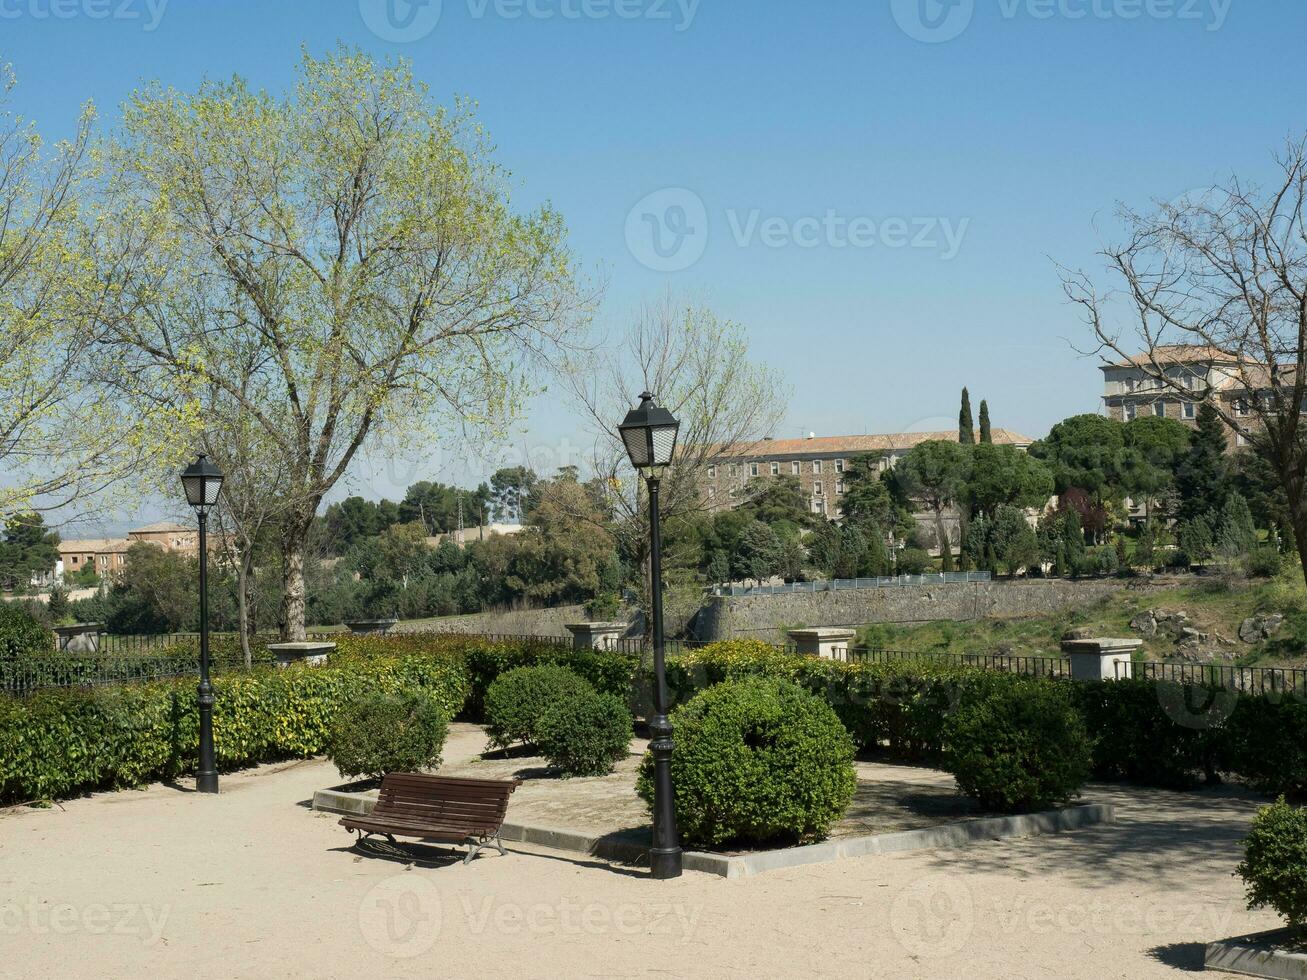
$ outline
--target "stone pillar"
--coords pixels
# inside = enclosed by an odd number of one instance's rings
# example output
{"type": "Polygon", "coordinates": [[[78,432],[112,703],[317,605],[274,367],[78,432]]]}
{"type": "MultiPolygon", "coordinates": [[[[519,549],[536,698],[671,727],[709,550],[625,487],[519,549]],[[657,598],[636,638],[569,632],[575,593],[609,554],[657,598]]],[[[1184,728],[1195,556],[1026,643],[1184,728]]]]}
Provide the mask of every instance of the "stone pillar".
{"type": "Polygon", "coordinates": [[[845,659],[842,655],[852,646],[856,638],[856,631],[850,628],[838,627],[822,627],[818,628],[798,629],[788,631],[788,636],[801,655],[812,656],[822,659],[845,659]],[[842,654],[836,654],[838,649],[842,654]]]}
{"type": "Polygon", "coordinates": [[[317,641],[300,641],[283,643],[269,644],[268,649],[275,655],[278,668],[285,668],[296,662],[302,662],[312,665],[319,665],[326,662],[329,654],[336,649],[336,643],[317,641]]]}
{"type": "Polygon", "coordinates": [[[53,631],[56,635],[58,650],[62,652],[77,653],[97,653],[99,648],[99,639],[103,624],[97,623],[83,623],[69,626],[62,626],[54,627],[53,631]]]}
{"type": "Polygon", "coordinates": [[[1142,646],[1142,640],[1132,639],[1093,638],[1064,640],[1061,648],[1070,661],[1071,675],[1074,680],[1095,681],[1109,681],[1132,677],[1132,654],[1142,646]]]}
{"type": "Polygon", "coordinates": [[[624,622],[588,622],[586,623],[568,624],[564,627],[573,635],[573,650],[614,650],[619,639],[627,632],[628,624],[624,622]]]}

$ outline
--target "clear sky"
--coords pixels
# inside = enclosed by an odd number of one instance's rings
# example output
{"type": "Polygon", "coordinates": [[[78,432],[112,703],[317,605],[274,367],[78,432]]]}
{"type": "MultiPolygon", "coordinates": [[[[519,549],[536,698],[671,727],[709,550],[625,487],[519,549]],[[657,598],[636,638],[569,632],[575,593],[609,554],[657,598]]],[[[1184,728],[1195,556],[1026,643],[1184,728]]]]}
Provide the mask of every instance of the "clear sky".
{"type": "MultiPolygon", "coordinates": [[[[1096,269],[1095,248],[1114,234],[1116,201],[1142,206],[1206,186],[1233,172],[1261,178],[1283,138],[1303,134],[1307,4],[1294,0],[432,0],[416,6],[404,0],[0,0],[0,52],[19,76],[18,107],[54,137],[69,133],[80,103],[93,98],[112,127],[122,98],[150,78],[192,90],[203,77],[238,73],[274,91],[286,87],[302,45],[319,54],[343,40],[381,56],[409,57],[439,102],[470,95],[519,183],[515,199],[526,207],[548,199],[565,215],[579,263],[608,282],[600,324],[617,325],[637,304],[672,288],[747,326],[754,355],[783,369],[796,390],[780,436],[953,427],[960,387],[989,400],[995,423],[1038,437],[1064,415],[1097,410],[1101,374],[1070,345],[1088,346],[1086,332],[1062,297],[1053,261],[1096,269]]],[[[379,462],[352,489],[391,495],[415,478],[465,479],[482,474],[449,453],[439,463],[379,462]]],[[[515,443],[551,451],[581,442],[577,422],[555,396],[532,405],[530,428],[515,443]]]]}

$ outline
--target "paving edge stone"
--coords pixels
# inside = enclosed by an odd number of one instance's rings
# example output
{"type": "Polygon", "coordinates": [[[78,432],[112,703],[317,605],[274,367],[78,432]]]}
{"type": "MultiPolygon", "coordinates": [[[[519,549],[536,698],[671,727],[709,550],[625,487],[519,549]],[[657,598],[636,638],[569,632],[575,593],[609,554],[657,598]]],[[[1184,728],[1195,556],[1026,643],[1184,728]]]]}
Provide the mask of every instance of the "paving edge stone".
{"type": "MultiPolygon", "coordinates": [[[[1063,832],[1115,821],[1115,807],[1109,804],[1089,804],[1036,813],[976,819],[901,832],[833,840],[817,844],[732,856],[693,851],[684,852],[683,868],[729,878],[741,878],[769,871],[867,855],[967,846],[972,843],[1063,832]]],[[[534,844],[634,864],[645,863],[647,846],[616,835],[593,837],[582,832],[505,822],[501,835],[503,840],[534,844]]],[[[350,793],[337,790],[320,790],[314,793],[313,809],[322,812],[356,815],[370,813],[378,793],[350,793]]]]}
{"type": "Polygon", "coordinates": [[[1282,946],[1290,937],[1287,930],[1281,929],[1210,943],[1205,948],[1204,969],[1282,980],[1307,980],[1307,952],[1286,949],[1282,946]]]}

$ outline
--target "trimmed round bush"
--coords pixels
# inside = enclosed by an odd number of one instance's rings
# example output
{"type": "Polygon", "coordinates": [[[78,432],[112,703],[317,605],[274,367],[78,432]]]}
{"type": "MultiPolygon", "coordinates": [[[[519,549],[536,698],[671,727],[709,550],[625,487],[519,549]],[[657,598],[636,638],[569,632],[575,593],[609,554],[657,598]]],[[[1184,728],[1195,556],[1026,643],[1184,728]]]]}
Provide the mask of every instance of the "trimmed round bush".
{"type": "Polygon", "coordinates": [[[1071,702],[1069,692],[1054,681],[1016,680],[995,676],[992,683],[979,686],[968,694],[944,722],[942,766],[955,777],[960,791],[978,800],[987,809],[1004,812],[1034,811],[1062,803],[1077,795],[1091,773],[1093,745],[1081,714],[1071,702]]]}
{"type": "Polygon", "coordinates": [[[615,764],[627,755],[632,735],[632,717],[625,704],[614,695],[585,690],[569,694],[545,708],[537,726],[536,741],[541,752],[553,767],[566,776],[601,776],[612,772],[615,764]]]}
{"type": "Polygon", "coordinates": [[[514,668],[499,676],[487,689],[484,704],[485,721],[490,746],[505,748],[518,741],[531,745],[538,745],[538,725],[545,710],[552,705],[594,690],[585,680],[566,668],[552,664],[514,668]]]}
{"type": "Polygon", "coordinates": [[[1283,796],[1275,804],[1261,808],[1254,819],[1250,833],[1244,842],[1246,856],[1237,869],[1237,874],[1245,881],[1248,907],[1253,910],[1269,907],[1281,915],[1289,927],[1301,934],[1307,931],[1307,809],[1288,804],[1283,796]]]}
{"type": "MultiPolygon", "coordinates": [[[[822,838],[850,805],[856,786],[853,740],[829,704],[787,681],[755,677],[713,685],[672,713],[675,747],[671,761],[678,827],[688,845],[708,848],[734,842],[751,844],[796,843],[822,838]]],[[[653,757],[647,753],[641,765],[637,790],[653,810],[653,757]]]]}
{"type": "Polygon", "coordinates": [[[348,702],[341,707],[332,722],[327,737],[327,753],[343,776],[378,778],[390,772],[416,772],[437,767],[440,763],[448,727],[446,716],[436,699],[420,689],[396,693],[371,692],[348,702]]]}

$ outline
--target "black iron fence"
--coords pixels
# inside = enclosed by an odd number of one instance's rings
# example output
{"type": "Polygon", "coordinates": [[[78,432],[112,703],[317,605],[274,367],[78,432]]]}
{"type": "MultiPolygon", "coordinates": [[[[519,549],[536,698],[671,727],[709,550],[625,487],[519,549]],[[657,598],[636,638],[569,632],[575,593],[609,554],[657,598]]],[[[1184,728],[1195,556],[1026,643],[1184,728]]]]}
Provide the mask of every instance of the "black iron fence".
{"type": "Polygon", "coordinates": [[[1118,663],[1114,666],[1117,679],[1128,677],[1148,680],[1165,681],[1188,685],[1204,685],[1247,693],[1264,694],[1287,692],[1307,693],[1307,668],[1247,667],[1228,665],[1151,662],[1118,663]]]}
{"type": "Polygon", "coordinates": [[[903,662],[922,662],[1003,671],[1041,677],[1070,677],[1070,661],[1064,657],[1042,656],[1022,656],[1002,654],[958,654],[928,651],[902,651],[856,647],[842,648],[834,649],[834,658],[844,662],[869,664],[903,662]]]}

